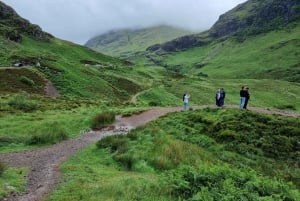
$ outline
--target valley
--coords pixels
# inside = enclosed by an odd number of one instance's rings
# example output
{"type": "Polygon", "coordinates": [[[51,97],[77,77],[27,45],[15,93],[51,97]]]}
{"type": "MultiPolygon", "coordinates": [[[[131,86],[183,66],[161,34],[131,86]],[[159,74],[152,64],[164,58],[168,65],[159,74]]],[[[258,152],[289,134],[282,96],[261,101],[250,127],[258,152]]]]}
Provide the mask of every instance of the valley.
{"type": "Polygon", "coordinates": [[[294,0],[280,1],[262,0],[250,0],[219,16],[219,20],[207,31],[195,33],[167,26],[152,27],[138,30],[126,29],[113,31],[91,39],[83,46],[57,38],[21,17],[10,7],[0,1],[0,196],[0,200],[125,200],[252,200],[273,200],[296,201],[300,199],[300,146],[300,45],[299,2],[294,0]],[[249,87],[250,97],[248,110],[239,110],[240,90],[243,85],[249,87]],[[215,106],[216,91],[223,87],[226,93],[225,106],[220,108],[215,106]],[[189,111],[183,112],[182,94],[190,93],[189,111]],[[23,67],[12,67],[19,62],[23,67]]]}

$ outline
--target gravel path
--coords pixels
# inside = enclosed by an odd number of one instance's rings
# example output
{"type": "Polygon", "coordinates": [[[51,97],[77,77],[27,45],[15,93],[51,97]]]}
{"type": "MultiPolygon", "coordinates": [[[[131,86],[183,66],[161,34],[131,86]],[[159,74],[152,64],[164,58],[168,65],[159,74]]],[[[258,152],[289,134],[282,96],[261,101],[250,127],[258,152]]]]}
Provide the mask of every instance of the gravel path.
{"type": "MultiPolygon", "coordinates": [[[[105,136],[112,135],[123,134],[134,128],[135,128],[166,114],[172,112],[181,111],[183,107],[174,107],[172,108],[155,108],[136,115],[133,115],[129,117],[118,117],[114,125],[114,129],[110,130],[94,131],[87,131],[79,138],[67,140],[55,145],[34,150],[4,154],[0,154],[0,160],[8,163],[9,165],[17,167],[29,167],[30,171],[27,177],[28,182],[26,186],[26,192],[22,193],[12,193],[7,198],[1,199],[8,201],[42,201],[46,194],[52,191],[56,185],[60,176],[59,165],[80,150],[86,147],[86,146],[99,140],[105,136]]],[[[290,112],[249,107],[249,109],[258,112],[287,116],[296,117],[296,118],[300,117],[299,113],[290,112]]],[[[193,106],[194,109],[201,109],[209,106],[193,106]]],[[[228,108],[237,108],[237,106],[225,106],[228,108]]]]}

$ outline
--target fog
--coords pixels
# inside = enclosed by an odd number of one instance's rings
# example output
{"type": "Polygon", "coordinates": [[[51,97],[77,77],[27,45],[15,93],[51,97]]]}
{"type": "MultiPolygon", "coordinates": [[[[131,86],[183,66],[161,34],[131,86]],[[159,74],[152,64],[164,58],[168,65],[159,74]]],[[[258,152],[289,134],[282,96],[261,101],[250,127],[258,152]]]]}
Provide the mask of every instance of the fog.
{"type": "Polygon", "coordinates": [[[15,9],[18,14],[27,19],[32,23],[40,26],[45,31],[52,34],[56,37],[76,43],[83,44],[92,37],[113,30],[124,28],[141,28],[158,25],[169,25],[195,31],[201,31],[209,29],[217,20],[219,16],[246,0],[1,0],[5,3],[15,9]]]}

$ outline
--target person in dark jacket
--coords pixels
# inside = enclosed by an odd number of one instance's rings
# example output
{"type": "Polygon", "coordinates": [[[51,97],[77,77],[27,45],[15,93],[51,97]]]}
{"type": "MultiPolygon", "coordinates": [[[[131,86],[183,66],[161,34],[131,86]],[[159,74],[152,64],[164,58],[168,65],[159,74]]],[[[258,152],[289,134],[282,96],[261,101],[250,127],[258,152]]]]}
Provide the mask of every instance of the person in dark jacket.
{"type": "Polygon", "coordinates": [[[221,97],[220,95],[219,105],[220,107],[224,106],[224,103],[226,94],[224,89],[222,87],[220,91],[221,97]]]}
{"type": "Polygon", "coordinates": [[[246,109],[247,109],[248,102],[250,98],[249,88],[247,86],[245,89],[245,100],[243,108],[246,109]]]}
{"type": "Polygon", "coordinates": [[[221,89],[218,89],[215,96],[216,104],[219,108],[220,106],[221,92],[221,89]]]}

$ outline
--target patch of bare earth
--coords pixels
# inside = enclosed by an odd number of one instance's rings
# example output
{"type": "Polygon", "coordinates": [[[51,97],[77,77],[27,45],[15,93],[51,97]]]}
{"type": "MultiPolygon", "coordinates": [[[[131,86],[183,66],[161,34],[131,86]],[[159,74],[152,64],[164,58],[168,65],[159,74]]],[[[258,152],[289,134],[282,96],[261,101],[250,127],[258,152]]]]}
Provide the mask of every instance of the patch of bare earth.
{"type": "Polygon", "coordinates": [[[56,88],[55,87],[52,83],[53,82],[47,81],[45,88],[46,95],[52,97],[59,97],[60,95],[56,88]]]}
{"type": "MultiPolygon", "coordinates": [[[[110,135],[125,134],[132,129],[145,124],[159,117],[171,112],[181,111],[182,107],[174,107],[172,108],[155,108],[136,115],[133,115],[129,117],[117,117],[117,119],[112,130],[88,131],[83,134],[79,138],[67,140],[55,145],[35,150],[25,151],[14,153],[0,154],[0,161],[6,161],[9,165],[17,167],[29,167],[30,170],[27,179],[26,191],[23,193],[12,193],[7,197],[2,200],[9,201],[41,201],[47,194],[53,190],[57,183],[60,175],[59,165],[80,150],[84,148],[88,145],[97,141],[106,136],[110,135]]],[[[300,116],[298,113],[255,108],[248,108],[251,110],[258,112],[282,115],[287,116],[296,117],[300,116]]],[[[208,106],[193,106],[194,109],[200,109],[208,106]]],[[[229,108],[236,108],[236,106],[226,106],[229,108]]]]}

